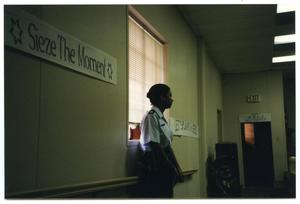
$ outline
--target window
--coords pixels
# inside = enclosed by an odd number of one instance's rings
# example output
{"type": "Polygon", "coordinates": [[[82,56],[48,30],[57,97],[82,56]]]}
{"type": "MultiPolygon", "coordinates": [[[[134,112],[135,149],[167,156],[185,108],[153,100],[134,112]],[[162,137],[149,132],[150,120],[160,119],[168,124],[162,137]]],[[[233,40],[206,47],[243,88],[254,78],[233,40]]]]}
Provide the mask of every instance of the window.
{"type": "Polygon", "coordinates": [[[129,139],[139,139],[139,125],[141,121],[143,116],[151,107],[151,105],[149,101],[146,97],[147,92],[152,85],[156,83],[165,83],[165,66],[164,45],[161,40],[157,38],[158,37],[149,33],[156,33],[158,32],[149,29],[149,27],[145,27],[145,20],[142,24],[137,22],[136,17],[129,16],[129,88],[129,139]]]}

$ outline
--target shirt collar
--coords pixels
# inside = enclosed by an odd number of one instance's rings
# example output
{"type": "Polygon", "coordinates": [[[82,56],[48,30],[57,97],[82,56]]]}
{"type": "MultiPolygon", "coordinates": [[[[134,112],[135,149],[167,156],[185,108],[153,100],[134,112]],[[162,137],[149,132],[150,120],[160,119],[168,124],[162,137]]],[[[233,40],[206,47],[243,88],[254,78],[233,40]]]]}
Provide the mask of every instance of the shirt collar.
{"type": "Polygon", "coordinates": [[[153,110],[158,114],[160,118],[163,118],[163,114],[158,107],[157,107],[153,105],[152,107],[152,111],[153,110]]]}

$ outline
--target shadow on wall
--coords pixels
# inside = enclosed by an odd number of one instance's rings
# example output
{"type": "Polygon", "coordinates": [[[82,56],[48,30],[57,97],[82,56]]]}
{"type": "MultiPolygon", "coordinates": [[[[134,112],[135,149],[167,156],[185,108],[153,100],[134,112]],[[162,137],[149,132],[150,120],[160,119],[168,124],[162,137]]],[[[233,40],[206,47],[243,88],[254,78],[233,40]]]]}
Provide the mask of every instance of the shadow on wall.
{"type": "Polygon", "coordinates": [[[126,156],[126,176],[137,176],[138,174],[138,163],[141,153],[140,146],[138,141],[134,141],[134,144],[130,145],[127,147],[126,156]]]}

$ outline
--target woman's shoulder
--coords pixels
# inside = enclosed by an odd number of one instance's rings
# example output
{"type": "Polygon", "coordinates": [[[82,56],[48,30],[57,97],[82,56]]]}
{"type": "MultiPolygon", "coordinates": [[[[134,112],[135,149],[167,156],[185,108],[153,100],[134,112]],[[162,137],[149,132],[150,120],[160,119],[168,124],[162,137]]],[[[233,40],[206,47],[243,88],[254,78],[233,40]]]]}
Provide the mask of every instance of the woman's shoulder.
{"type": "Polygon", "coordinates": [[[155,110],[151,109],[150,112],[149,110],[147,114],[154,115],[156,113],[155,110]]]}
{"type": "Polygon", "coordinates": [[[144,118],[143,121],[148,120],[153,120],[158,121],[159,117],[157,113],[156,114],[155,110],[152,109],[147,112],[146,113],[143,118],[144,118]]]}

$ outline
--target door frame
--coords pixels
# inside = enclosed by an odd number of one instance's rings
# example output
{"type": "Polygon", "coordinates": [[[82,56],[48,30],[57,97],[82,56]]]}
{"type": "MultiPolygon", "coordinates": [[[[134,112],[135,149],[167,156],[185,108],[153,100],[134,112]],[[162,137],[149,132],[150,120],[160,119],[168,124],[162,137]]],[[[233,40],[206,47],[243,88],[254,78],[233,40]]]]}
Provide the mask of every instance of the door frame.
{"type": "Polygon", "coordinates": [[[241,141],[241,147],[242,147],[241,151],[243,155],[242,156],[242,164],[244,185],[246,186],[245,164],[243,163],[245,162],[244,157],[244,151],[245,139],[242,131],[244,130],[244,127],[242,127],[242,124],[249,123],[266,122],[270,122],[271,143],[272,159],[273,169],[272,167],[273,173],[272,171],[273,177],[273,183],[274,181],[275,172],[274,161],[274,156],[272,138],[271,114],[269,113],[252,113],[248,114],[244,114],[239,116],[240,135],[241,141]]]}

